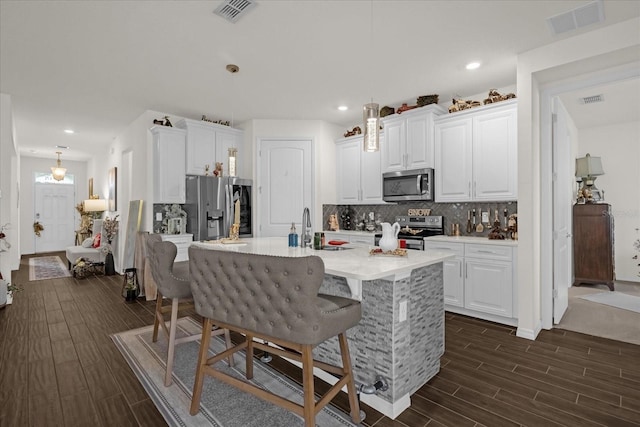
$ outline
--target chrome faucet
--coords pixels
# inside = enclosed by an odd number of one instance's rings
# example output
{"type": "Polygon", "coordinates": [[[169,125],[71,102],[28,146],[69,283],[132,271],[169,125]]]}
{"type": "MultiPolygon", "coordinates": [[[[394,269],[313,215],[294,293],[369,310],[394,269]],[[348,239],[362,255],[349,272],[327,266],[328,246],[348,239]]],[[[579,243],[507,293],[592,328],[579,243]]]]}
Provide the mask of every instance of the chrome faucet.
{"type": "Polygon", "coordinates": [[[300,246],[304,248],[312,245],[311,229],[311,225],[310,212],[306,206],[303,211],[302,221],[301,228],[302,226],[301,233],[301,242],[300,246]]]}

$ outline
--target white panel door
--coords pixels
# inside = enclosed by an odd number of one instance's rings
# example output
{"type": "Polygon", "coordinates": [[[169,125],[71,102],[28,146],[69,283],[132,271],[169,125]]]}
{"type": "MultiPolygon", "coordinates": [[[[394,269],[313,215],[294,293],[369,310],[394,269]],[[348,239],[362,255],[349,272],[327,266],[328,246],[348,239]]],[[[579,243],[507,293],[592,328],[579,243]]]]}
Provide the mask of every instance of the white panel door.
{"type": "Polygon", "coordinates": [[[34,201],[34,222],[38,220],[44,228],[39,237],[34,234],[35,243],[34,247],[36,253],[64,250],[67,246],[73,246],[75,242],[75,217],[74,213],[75,205],[74,196],[75,192],[74,185],[62,184],[46,184],[36,183],[34,191],[35,200],[34,201]]]}
{"type": "Polygon", "coordinates": [[[226,163],[226,159],[218,159],[216,151],[216,134],[214,129],[203,126],[190,125],[187,129],[186,148],[186,173],[192,175],[205,175],[207,164],[209,168],[209,174],[211,174],[215,168],[215,162],[217,161],[226,163]]]}
{"type": "Polygon", "coordinates": [[[406,148],[407,154],[406,159],[406,169],[412,169],[434,167],[434,154],[433,139],[428,134],[428,130],[433,128],[428,126],[428,120],[431,115],[423,114],[421,115],[411,116],[406,119],[406,148]]]}
{"type": "Polygon", "coordinates": [[[462,271],[463,269],[463,260],[460,256],[455,258],[443,261],[443,271],[444,293],[444,303],[451,306],[464,307],[464,279],[462,271]]]}
{"type": "Polygon", "coordinates": [[[313,198],[313,186],[312,179],[313,175],[312,140],[303,140],[261,139],[258,143],[258,205],[259,216],[258,237],[279,236],[287,236],[293,221],[296,225],[296,230],[300,235],[303,210],[306,206],[314,213],[313,198]]]}
{"type": "Polygon", "coordinates": [[[573,189],[573,181],[571,148],[572,144],[571,137],[568,126],[569,115],[556,97],[556,113],[552,120],[553,192],[553,324],[558,324],[568,307],[568,290],[572,282],[572,272],[570,267],[572,263],[571,241],[573,189]]]}
{"type": "Polygon", "coordinates": [[[383,144],[380,145],[383,152],[382,157],[382,171],[385,172],[405,170],[405,164],[406,153],[405,144],[405,121],[402,119],[394,119],[396,120],[384,121],[384,135],[383,144]]]}
{"type": "Polygon", "coordinates": [[[435,202],[454,202],[471,200],[472,162],[472,120],[469,118],[438,123],[435,126],[435,202]]]}
{"type": "Polygon", "coordinates": [[[359,145],[360,163],[360,182],[361,192],[360,196],[361,202],[369,204],[378,203],[382,203],[382,182],[381,159],[381,155],[380,151],[376,152],[364,152],[362,148],[362,144],[359,145]]]}

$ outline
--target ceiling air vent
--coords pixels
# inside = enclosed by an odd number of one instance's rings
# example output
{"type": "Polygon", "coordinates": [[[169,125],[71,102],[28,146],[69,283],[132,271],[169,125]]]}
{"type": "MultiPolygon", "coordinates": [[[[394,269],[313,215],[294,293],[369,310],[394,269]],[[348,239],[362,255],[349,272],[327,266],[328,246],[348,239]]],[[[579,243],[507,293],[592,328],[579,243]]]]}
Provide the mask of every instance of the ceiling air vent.
{"type": "Polygon", "coordinates": [[[603,95],[599,94],[600,95],[596,95],[580,98],[581,103],[584,104],[589,104],[601,102],[605,101],[603,95]]]}
{"type": "Polygon", "coordinates": [[[547,18],[547,22],[552,30],[556,35],[596,23],[604,21],[604,8],[601,0],[597,0],[564,13],[547,18]]]}
{"type": "Polygon", "coordinates": [[[214,11],[213,13],[233,23],[237,21],[243,16],[251,9],[256,6],[255,1],[247,0],[224,0],[214,11]]]}

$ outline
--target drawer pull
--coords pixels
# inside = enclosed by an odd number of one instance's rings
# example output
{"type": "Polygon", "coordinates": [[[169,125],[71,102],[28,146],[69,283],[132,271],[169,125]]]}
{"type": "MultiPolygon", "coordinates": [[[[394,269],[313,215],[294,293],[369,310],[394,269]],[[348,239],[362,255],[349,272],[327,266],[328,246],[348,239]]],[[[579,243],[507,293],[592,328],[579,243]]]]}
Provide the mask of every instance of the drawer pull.
{"type": "Polygon", "coordinates": [[[476,252],[481,253],[494,254],[498,254],[494,251],[484,250],[479,250],[476,252]]]}

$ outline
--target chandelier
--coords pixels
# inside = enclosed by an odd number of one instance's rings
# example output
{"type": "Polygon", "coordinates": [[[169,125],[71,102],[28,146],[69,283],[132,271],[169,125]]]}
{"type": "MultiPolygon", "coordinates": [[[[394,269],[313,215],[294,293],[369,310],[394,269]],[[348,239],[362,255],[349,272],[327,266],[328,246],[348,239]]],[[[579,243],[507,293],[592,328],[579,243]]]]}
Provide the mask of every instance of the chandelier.
{"type": "Polygon", "coordinates": [[[66,168],[61,167],[60,155],[61,153],[62,152],[58,151],[56,152],[58,157],[57,161],[57,165],[51,168],[53,178],[57,181],[61,181],[65,178],[66,168]]]}

